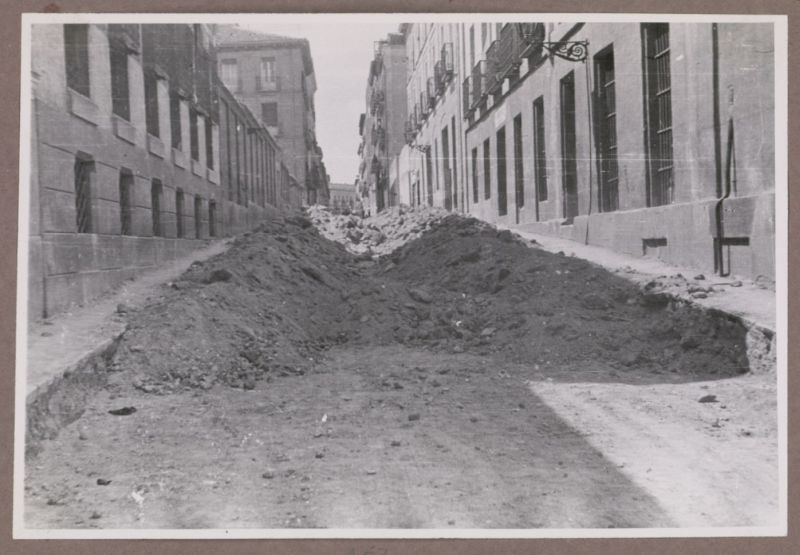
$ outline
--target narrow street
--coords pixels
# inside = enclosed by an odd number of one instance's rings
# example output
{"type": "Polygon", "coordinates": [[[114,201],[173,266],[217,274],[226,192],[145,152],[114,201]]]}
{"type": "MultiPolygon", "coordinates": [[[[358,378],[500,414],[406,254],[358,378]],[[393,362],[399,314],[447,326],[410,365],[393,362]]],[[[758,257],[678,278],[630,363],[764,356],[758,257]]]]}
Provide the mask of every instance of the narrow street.
{"type": "MultiPolygon", "coordinates": [[[[656,288],[641,288],[584,260],[546,251],[476,220],[422,210],[383,215],[383,226],[343,222],[343,229],[358,229],[361,255],[325,238],[304,215],[278,219],[236,239],[230,250],[192,266],[180,279],[156,288],[144,304],[124,310],[127,328],[104,369],[108,381],[91,395],[83,414],[51,439],[38,439],[26,462],[26,524],[32,528],[588,528],[691,526],[750,526],[775,523],[777,511],[775,374],[750,374],[746,331],[738,321],[672,301],[656,288]]],[[[324,213],[312,219],[327,234],[324,213]]]]}

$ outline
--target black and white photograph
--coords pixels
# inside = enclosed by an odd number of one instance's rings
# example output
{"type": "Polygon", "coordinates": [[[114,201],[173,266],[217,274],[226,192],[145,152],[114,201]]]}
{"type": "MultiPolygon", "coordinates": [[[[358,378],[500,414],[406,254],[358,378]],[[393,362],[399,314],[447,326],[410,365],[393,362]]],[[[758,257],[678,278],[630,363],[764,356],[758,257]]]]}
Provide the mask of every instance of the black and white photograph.
{"type": "Polygon", "coordinates": [[[514,538],[784,536],[787,532],[787,16],[611,14],[23,14],[22,39],[14,492],[14,538],[514,538]]]}

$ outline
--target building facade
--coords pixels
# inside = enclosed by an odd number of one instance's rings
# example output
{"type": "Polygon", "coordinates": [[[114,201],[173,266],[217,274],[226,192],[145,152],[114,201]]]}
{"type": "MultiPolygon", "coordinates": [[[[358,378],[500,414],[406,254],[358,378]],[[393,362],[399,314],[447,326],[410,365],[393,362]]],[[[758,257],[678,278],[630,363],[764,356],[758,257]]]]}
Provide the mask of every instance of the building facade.
{"type": "MultiPolygon", "coordinates": [[[[148,269],[155,268],[203,244],[204,240],[251,228],[275,209],[275,179],[269,180],[266,168],[260,174],[244,163],[245,150],[230,152],[230,142],[221,144],[219,103],[240,114],[245,108],[232,104],[232,97],[218,84],[212,35],[206,26],[183,24],[133,25],[78,24],[70,25],[45,24],[32,26],[32,95],[29,251],[29,314],[33,320],[87,301],[148,269]],[[242,168],[238,181],[232,181],[231,164],[242,168]]],[[[252,136],[262,141],[249,143],[253,159],[280,159],[280,152],[263,127],[252,136]]],[[[282,187],[289,175],[280,177],[282,187]]]]}
{"type": "MultiPolygon", "coordinates": [[[[774,220],[774,120],[764,115],[774,113],[773,35],[770,25],[670,23],[490,24],[471,72],[465,56],[463,88],[468,177],[472,203],[469,212],[485,220],[568,238],[638,256],[653,256],[674,264],[727,275],[775,277],[774,220]]],[[[466,36],[478,35],[476,25],[464,27],[466,36]]]]}
{"type": "Polygon", "coordinates": [[[406,52],[402,34],[392,33],[385,40],[375,43],[374,57],[370,64],[365,97],[367,109],[361,116],[359,123],[359,132],[362,139],[358,151],[361,160],[358,179],[358,195],[366,213],[374,214],[389,206],[398,204],[399,198],[396,186],[390,179],[390,164],[403,148],[406,117],[405,77],[406,73],[406,52]]]}
{"type": "Polygon", "coordinates": [[[310,204],[326,200],[328,186],[326,170],[322,161],[323,155],[316,138],[314,95],[316,91],[316,79],[308,40],[249,31],[235,26],[221,25],[214,27],[220,78],[237,100],[246,106],[267,128],[282,150],[287,168],[294,178],[305,189],[305,203],[310,204]]]}
{"type": "Polygon", "coordinates": [[[468,200],[464,194],[465,185],[463,112],[461,106],[460,70],[463,53],[463,26],[455,23],[416,23],[404,25],[401,29],[405,38],[408,67],[406,84],[408,117],[406,128],[407,155],[408,159],[405,176],[400,176],[398,181],[409,188],[409,197],[413,205],[427,204],[464,212],[468,210],[468,200]]]}
{"type": "Polygon", "coordinates": [[[328,206],[335,213],[348,213],[354,210],[356,198],[356,188],[354,184],[340,183],[330,183],[330,198],[328,206]]]}
{"type": "Polygon", "coordinates": [[[465,212],[483,220],[596,245],[632,255],[657,257],[669,263],[727,275],[774,277],[774,124],[766,114],[774,113],[773,35],[769,24],[507,23],[469,24],[403,24],[408,60],[408,99],[407,146],[398,158],[397,181],[407,190],[412,204],[427,204],[465,212]]]}

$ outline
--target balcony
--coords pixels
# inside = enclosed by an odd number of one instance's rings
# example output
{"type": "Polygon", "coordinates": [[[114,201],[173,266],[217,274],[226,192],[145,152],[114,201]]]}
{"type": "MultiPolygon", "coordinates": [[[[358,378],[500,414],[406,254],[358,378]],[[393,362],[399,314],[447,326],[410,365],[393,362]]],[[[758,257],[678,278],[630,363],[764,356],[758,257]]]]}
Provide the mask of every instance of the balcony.
{"type": "Polygon", "coordinates": [[[486,92],[489,94],[496,94],[501,91],[502,85],[504,79],[500,77],[499,68],[500,65],[498,52],[499,46],[499,40],[494,40],[487,51],[486,58],[486,71],[485,75],[486,79],[486,92]]]}
{"type": "Polygon", "coordinates": [[[374,90],[371,96],[370,111],[371,115],[375,115],[377,113],[381,113],[384,105],[385,97],[383,91],[374,90]]]}
{"type": "Polygon", "coordinates": [[[487,75],[487,64],[486,60],[481,60],[476,64],[472,70],[471,81],[472,85],[471,108],[474,109],[484,98],[488,91],[487,75]]]}
{"type": "Polygon", "coordinates": [[[472,77],[470,74],[463,82],[462,87],[462,97],[463,113],[465,118],[469,117],[469,116],[473,111],[472,92],[473,94],[472,77]]]}
{"type": "Polygon", "coordinates": [[[521,61],[521,53],[523,49],[522,39],[518,25],[513,23],[507,23],[502,28],[499,38],[496,42],[496,47],[494,55],[496,78],[501,82],[508,77],[514,78],[518,74],[521,61]]]}
{"type": "Polygon", "coordinates": [[[445,90],[445,82],[444,78],[443,65],[441,59],[435,63],[434,68],[434,88],[437,96],[443,95],[445,90]]]}
{"type": "Polygon", "coordinates": [[[448,83],[454,76],[454,63],[453,44],[448,42],[442,46],[441,55],[441,61],[445,84],[448,83]]]}
{"type": "Polygon", "coordinates": [[[522,23],[518,24],[521,43],[521,57],[530,59],[529,65],[536,65],[545,58],[542,44],[546,37],[545,25],[541,23],[522,23]]]}
{"type": "Polygon", "coordinates": [[[405,143],[410,145],[413,141],[415,134],[415,126],[413,121],[414,120],[410,119],[405,122],[404,135],[405,143]]]}

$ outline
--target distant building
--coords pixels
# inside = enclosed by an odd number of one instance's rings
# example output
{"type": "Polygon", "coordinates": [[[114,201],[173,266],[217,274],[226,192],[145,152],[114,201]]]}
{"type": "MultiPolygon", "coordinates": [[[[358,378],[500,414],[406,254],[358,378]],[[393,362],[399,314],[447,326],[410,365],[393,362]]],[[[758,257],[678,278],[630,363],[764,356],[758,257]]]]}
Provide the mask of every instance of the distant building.
{"type": "Polygon", "coordinates": [[[398,155],[403,147],[406,116],[406,53],[402,34],[392,33],[385,40],[375,43],[374,58],[371,62],[367,81],[366,96],[367,109],[359,120],[359,132],[362,138],[358,153],[361,158],[359,169],[358,195],[366,212],[374,214],[399,202],[398,184],[390,182],[390,166],[392,159],[398,155]]]}
{"type": "Polygon", "coordinates": [[[221,25],[213,27],[217,47],[217,60],[220,78],[239,101],[245,105],[268,129],[284,153],[285,162],[291,174],[305,189],[305,203],[312,204],[327,199],[327,175],[322,161],[323,153],[316,140],[314,95],[316,91],[315,73],[308,41],[304,39],[287,37],[250,31],[234,26],[221,25]]]}
{"type": "Polygon", "coordinates": [[[355,208],[356,192],[354,184],[338,183],[330,183],[330,198],[328,206],[332,210],[337,213],[345,211],[351,211],[355,208]]]}

